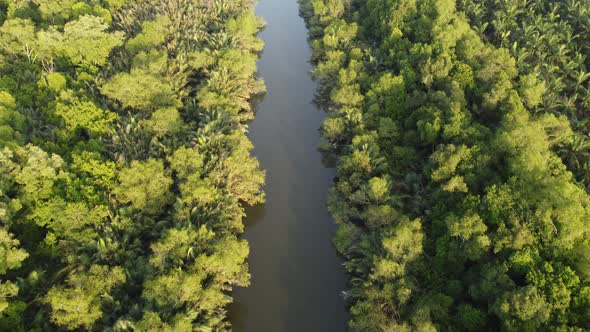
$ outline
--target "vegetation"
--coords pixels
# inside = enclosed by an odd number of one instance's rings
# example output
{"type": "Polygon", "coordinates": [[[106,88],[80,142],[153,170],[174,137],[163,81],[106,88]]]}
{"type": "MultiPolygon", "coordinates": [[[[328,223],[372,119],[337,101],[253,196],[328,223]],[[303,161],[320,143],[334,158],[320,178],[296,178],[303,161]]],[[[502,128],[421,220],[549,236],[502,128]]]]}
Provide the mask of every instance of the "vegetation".
{"type": "Polygon", "coordinates": [[[255,37],[263,23],[253,15],[251,0],[83,0],[0,0],[0,277],[0,331],[52,331],[75,330],[116,331],[214,331],[229,330],[225,307],[231,300],[231,286],[249,284],[247,242],[238,238],[242,230],[243,205],[262,203],[264,174],[250,155],[252,146],[246,136],[244,120],[252,118],[249,97],[263,90],[263,84],[255,78],[255,62],[263,43],[255,37]]]}
{"type": "Polygon", "coordinates": [[[554,2],[538,0],[530,2],[517,1],[511,2],[489,1],[459,1],[458,5],[467,13],[476,31],[495,45],[508,48],[517,63],[517,67],[522,76],[518,84],[527,88],[527,93],[522,96],[533,113],[553,113],[567,116],[575,133],[572,143],[557,150],[566,165],[586,188],[590,190],[590,128],[587,119],[590,106],[590,74],[588,70],[590,63],[590,49],[588,43],[590,39],[590,25],[587,20],[590,13],[590,3],[586,1],[574,1],[554,2]]]}
{"type": "Polygon", "coordinates": [[[360,331],[466,331],[489,330],[522,331],[584,331],[590,329],[590,275],[589,252],[590,198],[578,180],[585,181],[585,168],[569,161],[573,151],[585,152],[574,145],[587,133],[585,124],[571,128],[569,122],[582,121],[587,100],[584,65],[588,39],[584,0],[552,4],[547,1],[461,1],[459,8],[468,8],[474,27],[452,0],[301,0],[302,12],[309,25],[316,66],[314,73],[323,85],[320,94],[330,114],[322,126],[324,141],[321,148],[340,154],[336,181],[329,196],[329,209],[339,227],[334,243],[346,259],[345,265],[351,276],[347,297],[352,315],[350,326],[360,331]],[[555,61],[570,61],[567,56],[578,60],[572,67],[562,67],[555,61]],[[572,39],[563,43],[554,32],[569,33],[572,39]],[[498,43],[499,49],[483,39],[482,33],[498,43]],[[492,28],[484,28],[492,16],[497,18],[492,28]],[[522,53],[535,52],[530,61],[522,53]],[[559,9],[562,19],[550,15],[559,9]],[[564,29],[566,19],[573,28],[564,29]],[[510,10],[520,8],[516,15],[510,10]]]}
{"type": "MultiPolygon", "coordinates": [[[[339,155],[337,175],[329,196],[329,209],[339,228],[334,242],[350,275],[350,288],[345,294],[352,315],[351,328],[361,331],[590,331],[590,126],[587,111],[590,107],[590,26],[588,1],[410,0],[299,0],[309,26],[320,96],[329,113],[321,129],[323,136],[321,148],[339,155]]],[[[248,286],[248,244],[242,239],[244,207],[264,202],[264,173],[250,153],[252,145],[244,133],[253,114],[250,99],[265,88],[255,76],[257,57],[264,44],[255,36],[263,25],[249,0],[0,0],[0,331],[229,331],[226,313],[233,286],[248,286]]]]}

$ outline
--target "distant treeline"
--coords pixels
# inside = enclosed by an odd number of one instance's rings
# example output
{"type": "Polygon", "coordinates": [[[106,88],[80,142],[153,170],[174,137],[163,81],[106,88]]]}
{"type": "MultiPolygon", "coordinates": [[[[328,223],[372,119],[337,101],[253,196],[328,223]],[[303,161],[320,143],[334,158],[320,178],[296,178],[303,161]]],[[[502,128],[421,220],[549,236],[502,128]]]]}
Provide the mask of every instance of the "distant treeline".
{"type": "Polygon", "coordinates": [[[301,0],[302,12],[309,25],[316,65],[315,74],[322,87],[319,94],[329,114],[322,127],[322,148],[340,154],[337,177],[329,198],[329,209],[339,228],[334,244],[346,260],[345,265],[350,275],[350,288],[346,293],[352,316],[350,327],[362,331],[590,331],[590,199],[584,187],[589,185],[588,96],[589,76],[586,72],[590,41],[589,1],[494,1],[412,0],[301,0]]]}
{"type": "Polygon", "coordinates": [[[256,36],[263,22],[254,16],[251,0],[0,0],[0,277],[0,331],[215,331],[230,330],[225,311],[234,285],[247,286],[250,278],[245,260],[249,251],[247,243],[237,237],[243,230],[244,204],[262,203],[264,174],[250,154],[251,142],[246,138],[244,121],[253,117],[249,97],[264,90],[263,83],[255,78],[255,62],[263,44],[256,36]]]}

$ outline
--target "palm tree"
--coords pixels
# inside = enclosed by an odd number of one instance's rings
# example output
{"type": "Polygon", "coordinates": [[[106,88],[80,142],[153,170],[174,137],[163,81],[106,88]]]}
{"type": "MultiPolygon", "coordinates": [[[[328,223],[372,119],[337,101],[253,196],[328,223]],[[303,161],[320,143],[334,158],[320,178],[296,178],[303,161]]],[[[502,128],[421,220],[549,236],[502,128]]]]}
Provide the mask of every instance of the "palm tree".
{"type": "Polygon", "coordinates": [[[144,160],[150,157],[163,157],[164,146],[158,141],[146,130],[142,127],[137,117],[133,115],[129,114],[127,116],[121,117],[113,130],[103,141],[107,147],[106,151],[109,155],[110,159],[125,164],[133,160],[144,160]]]}

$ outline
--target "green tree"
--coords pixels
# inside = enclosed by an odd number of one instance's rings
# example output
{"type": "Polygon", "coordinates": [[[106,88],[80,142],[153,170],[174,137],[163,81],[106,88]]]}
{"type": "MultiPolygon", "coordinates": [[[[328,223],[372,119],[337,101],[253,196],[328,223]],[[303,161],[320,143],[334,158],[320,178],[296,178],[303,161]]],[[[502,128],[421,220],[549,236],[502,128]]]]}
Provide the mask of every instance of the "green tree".
{"type": "Polygon", "coordinates": [[[13,55],[26,56],[29,61],[33,61],[35,56],[34,53],[37,42],[35,35],[35,28],[33,23],[31,20],[18,18],[12,18],[5,21],[0,29],[0,44],[6,54],[13,55]]]}
{"type": "Polygon", "coordinates": [[[170,194],[169,189],[173,181],[165,172],[163,163],[160,160],[150,159],[144,162],[136,161],[131,162],[130,167],[122,169],[118,176],[118,185],[114,188],[114,192],[117,197],[117,200],[123,204],[130,203],[133,208],[144,210],[148,213],[158,213],[166,205],[170,203],[170,194]],[[146,177],[140,176],[145,175],[146,177]]]}
{"type": "Polygon", "coordinates": [[[101,87],[101,92],[109,98],[119,101],[124,107],[128,107],[143,111],[153,111],[160,108],[175,107],[180,106],[177,98],[175,95],[171,85],[163,79],[140,70],[132,70],[130,74],[126,73],[119,73],[113,77],[101,87]]]}
{"type": "Polygon", "coordinates": [[[51,320],[59,325],[70,330],[81,328],[91,329],[94,323],[102,317],[101,304],[107,300],[112,289],[125,281],[125,275],[123,269],[119,267],[110,268],[107,266],[94,265],[87,271],[81,272],[68,276],[65,284],[52,287],[46,295],[46,300],[52,309],[51,320]]]}

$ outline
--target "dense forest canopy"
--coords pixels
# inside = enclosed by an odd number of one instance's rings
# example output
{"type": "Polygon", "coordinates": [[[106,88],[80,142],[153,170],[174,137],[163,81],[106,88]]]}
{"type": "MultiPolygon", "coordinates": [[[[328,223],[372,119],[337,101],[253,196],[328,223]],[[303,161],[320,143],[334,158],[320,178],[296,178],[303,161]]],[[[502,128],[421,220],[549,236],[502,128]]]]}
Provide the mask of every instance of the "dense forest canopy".
{"type": "Polygon", "coordinates": [[[347,297],[352,315],[351,326],[359,331],[462,331],[493,330],[520,331],[586,331],[590,329],[590,199],[586,191],[588,172],[588,75],[585,69],[589,55],[588,1],[506,1],[398,0],[302,0],[302,13],[308,21],[316,65],[314,73],[322,84],[320,95],[330,112],[322,127],[322,148],[340,154],[338,174],[329,199],[329,208],[339,227],[334,243],[347,260],[345,264],[351,276],[347,297]]]}
{"type": "Polygon", "coordinates": [[[585,187],[590,189],[590,129],[588,121],[588,111],[590,107],[590,73],[588,69],[590,65],[590,1],[535,1],[529,4],[525,1],[461,1],[457,3],[468,16],[474,29],[484,38],[495,45],[507,48],[515,59],[521,77],[519,85],[528,86],[527,92],[522,96],[531,112],[562,114],[567,116],[575,133],[572,144],[556,150],[568,168],[585,187]]]}
{"type": "Polygon", "coordinates": [[[253,14],[253,2],[238,0],[1,0],[0,5],[0,295],[0,331],[52,331],[75,330],[116,331],[227,331],[226,306],[231,300],[231,286],[249,284],[247,242],[238,238],[242,230],[243,205],[262,203],[264,174],[250,154],[252,146],[245,135],[245,120],[252,118],[249,97],[264,90],[262,82],[255,78],[255,62],[263,44],[256,36],[263,22],[253,14]]]}
{"type": "MultiPolygon", "coordinates": [[[[590,1],[410,0],[300,0],[302,13],[308,24],[320,100],[329,112],[321,128],[321,148],[340,157],[327,205],[339,228],[334,241],[350,276],[345,298],[351,313],[350,327],[360,331],[590,331],[590,31],[590,1]]],[[[233,287],[249,285],[248,244],[242,239],[244,206],[263,203],[265,174],[251,155],[252,145],[245,133],[254,114],[250,97],[265,90],[263,82],[256,77],[256,61],[264,43],[256,36],[264,24],[254,13],[251,0],[0,0],[0,331],[230,331],[227,313],[233,287]]]]}

